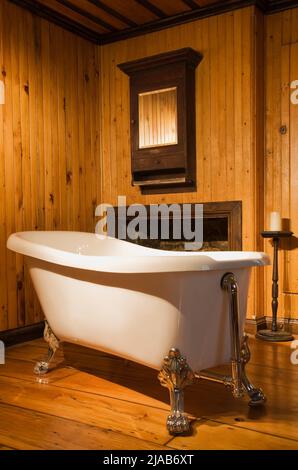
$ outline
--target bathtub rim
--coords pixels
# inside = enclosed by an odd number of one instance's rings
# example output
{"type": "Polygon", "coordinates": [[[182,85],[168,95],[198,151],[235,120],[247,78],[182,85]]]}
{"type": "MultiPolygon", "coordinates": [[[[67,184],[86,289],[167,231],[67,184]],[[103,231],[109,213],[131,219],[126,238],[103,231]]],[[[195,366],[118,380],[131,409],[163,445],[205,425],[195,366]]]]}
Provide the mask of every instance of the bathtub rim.
{"type": "Polygon", "coordinates": [[[79,269],[84,269],[93,271],[117,273],[139,273],[172,272],[203,271],[228,269],[230,270],[243,267],[264,266],[270,264],[269,256],[262,252],[241,251],[201,252],[178,252],[154,249],[133,244],[129,242],[109,237],[98,236],[94,233],[73,231],[26,231],[11,234],[7,241],[7,248],[20,254],[52,263],[79,269]],[[80,236],[82,241],[91,238],[110,245],[109,249],[114,246],[121,247],[124,251],[132,251],[138,253],[119,255],[91,255],[78,253],[55,248],[42,242],[43,234],[54,234],[63,237],[80,236]],[[36,242],[37,234],[40,234],[40,242],[36,242]],[[30,240],[30,234],[35,234],[31,237],[36,241],[30,240]]]}

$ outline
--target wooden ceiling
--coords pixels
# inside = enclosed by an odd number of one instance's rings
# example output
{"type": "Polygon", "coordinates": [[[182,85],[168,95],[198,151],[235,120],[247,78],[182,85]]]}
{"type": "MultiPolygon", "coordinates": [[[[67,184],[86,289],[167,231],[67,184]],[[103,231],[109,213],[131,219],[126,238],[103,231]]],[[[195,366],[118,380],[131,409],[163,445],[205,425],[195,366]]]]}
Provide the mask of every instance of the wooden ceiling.
{"type": "Polygon", "coordinates": [[[103,44],[142,34],[178,24],[240,8],[251,5],[257,5],[265,13],[271,13],[293,7],[298,5],[298,0],[192,0],[10,0],[11,2],[28,9],[32,12],[57,24],[97,44],[103,44]]]}

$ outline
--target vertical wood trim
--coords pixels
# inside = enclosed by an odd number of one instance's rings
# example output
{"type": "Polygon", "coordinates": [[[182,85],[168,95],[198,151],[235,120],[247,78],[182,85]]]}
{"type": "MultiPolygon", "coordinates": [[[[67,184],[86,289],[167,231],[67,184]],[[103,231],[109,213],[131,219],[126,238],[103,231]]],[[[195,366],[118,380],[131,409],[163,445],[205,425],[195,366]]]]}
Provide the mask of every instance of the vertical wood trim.
{"type": "MultiPolygon", "coordinates": [[[[254,95],[255,121],[253,131],[253,137],[255,157],[254,173],[255,185],[254,194],[255,192],[255,230],[256,242],[255,249],[263,252],[264,248],[263,238],[259,235],[264,228],[264,154],[265,110],[264,83],[265,79],[264,58],[264,46],[265,42],[264,27],[264,18],[262,13],[256,8],[253,29],[254,45],[253,50],[254,76],[254,95]]],[[[255,280],[256,284],[255,293],[254,310],[257,317],[262,317],[264,313],[264,289],[265,277],[263,268],[256,271],[255,280]]]]}

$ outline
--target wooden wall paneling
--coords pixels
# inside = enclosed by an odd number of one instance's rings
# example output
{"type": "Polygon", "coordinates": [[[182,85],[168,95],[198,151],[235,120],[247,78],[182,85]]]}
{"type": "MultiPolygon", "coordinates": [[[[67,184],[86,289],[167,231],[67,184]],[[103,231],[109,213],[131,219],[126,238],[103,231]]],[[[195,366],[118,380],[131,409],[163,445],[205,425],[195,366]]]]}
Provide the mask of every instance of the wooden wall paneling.
{"type": "MultiPolygon", "coordinates": [[[[118,95],[119,86],[120,80],[116,77],[120,75],[116,70],[111,74],[109,79],[110,93],[110,113],[109,117],[110,133],[110,142],[109,149],[112,155],[116,155],[116,160],[114,157],[111,161],[111,166],[110,168],[112,180],[112,185],[116,184],[114,189],[118,189],[118,193],[114,194],[113,199],[115,205],[117,202],[117,196],[121,194],[122,182],[122,160],[121,156],[122,138],[120,131],[121,127],[119,127],[120,117],[117,113],[117,106],[119,110],[119,104],[121,99],[118,95]]],[[[114,59],[112,59],[114,67],[118,66],[117,65],[114,59]]]]}
{"type": "Polygon", "coordinates": [[[206,201],[212,201],[211,187],[212,181],[211,175],[212,173],[212,163],[210,158],[208,158],[211,152],[211,141],[212,137],[211,126],[211,101],[210,54],[208,54],[210,33],[210,23],[206,21],[200,23],[201,34],[198,40],[202,45],[202,52],[203,58],[197,69],[196,98],[197,103],[196,108],[196,127],[198,131],[196,142],[197,154],[197,190],[202,192],[206,201]]]}
{"type": "MultiPolygon", "coordinates": [[[[297,28],[298,22],[298,8],[295,8],[291,10],[291,43],[293,44],[297,42],[298,42],[298,26],[297,28]]],[[[285,16],[285,12],[282,13],[284,19],[285,16]]]]}
{"type": "Polygon", "coordinates": [[[93,211],[92,228],[94,231],[96,222],[95,211],[97,204],[102,201],[102,177],[103,179],[102,170],[102,144],[101,140],[102,124],[101,113],[100,115],[102,97],[101,92],[102,68],[100,57],[100,53],[99,48],[96,49],[94,49],[94,60],[95,64],[94,71],[94,86],[95,90],[96,102],[93,103],[94,107],[95,123],[95,133],[94,146],[97,157],[95,159],[96,169],[96,173],[94,176],[96,183],[96,193],[93,199],[93,206],[92,208],[93,211]]]}
{"type": "Polygon", "coordinates": [[[242,46],[241,48],[242,40],[242,34],[241,13],[236,11],[234,14],[234,36],[233,53],[234,57],[233,62],[233,73],[232,78],[234,85],[234,138],[235,166],[234,165],[233,184],[236,198],[242,193],[242,182],[240,177],[235,177],[235,175],[242,175],[242,163],[241,159],[242,151],[242,46]]]}
{"type": "MultiPolygon", "coordinates": [[[[86,216],[89,218],[91,214],[91,210],[90,206],[92,199],[92,180],[91,182],[92,174],[92,146],[91,141],[92,137],[91,128],[92,122],[91,108],[87,105],[84,108],[84,118],[85,140],[84,139],[85,153],[86,177],[85,183],[86,201],[86,216]],[[86,158],[88,154],[89,158],[86,158]]],[[[88,96],[90,84],[90,75],[88,51],[85,49],[83,57],[84,75],[84,79],[82,91],[85,103],[87,104],[86,98],[88,96]]],[[[88,223],[87,219],[86,221],[87,225],[88,223]]]]}
{"type": "MultiPolygon", "coordinates": [[[[94,208],[101,201],[117,204],[117,195],[126,194],[128,203],[219,201],[239,199],[243,201],[243,249],[259,249],[263,243],[258,234],[268,221],[268,212],[278,210],[295,221],[296,199],[292,199],[296,173],[290,173],[295,166],[294,153],[290,153],[290,147],[296,152],[295,133],[280,135],[279,128],[288,119],[289,126],[296,125],[296,117],[288,116],[287,92],[287,72],[296,56],[289,45],[289,52],[282,52],[282,47],[297,41],[297,8],[266,17],[266,131],[264,224],[262,206],[262,158],[260,89],[258,85],[261,75],[261,50],[262,24],[253,7],[198,21],[98,48],[4,1],[1,5],[0,59],[4,70],[6,105],[0,108],[0,151],[3,158],[0,164],[0,188],[1,257],[6,264],[0,273],[1,330],[39,321],[42,316],[22,259],[7,251],[5,245],[7,235],[16,230],[61,228],[93,231],[95,223],[94,208]],[[203,59],[197,70],[197,189],[194,193],[141,196],[138,189],[131,186],[129,135],[129,95],[128,80],[117,67],[118,63],[186,46],[202,51],[203,59]]],[[[297,306],[295,250],[280,256],[282,278],[280,311],[295,315],[297,306]]],[[[249,314],[262,312],[262,280],[254,275],[250,295],[249,314]]],[[[271,268],[266,268],[266,313],[270,315],[271,268]]],[[[272,247],[266,241],[265,250],[272,254],[272,247]]]]}
{"type": "MultiPolygon", "coordinates": [[[[266,17],[266,63],[265,77],[266,95],[265,164],[264,168],[265,176],[265,226],[268,226],[270,211],[276,210],[281,212],[283,218],[287,219],[295,236],[297,231],[297,198],[296,194],[297,180],[297,152],[298,138],[294,130],[297,126],[297,106],[290,104],[290,81],[298,78],[297,61],[297,49],[298,9],[296,8],[266,17]],[[280,127],[285,125],[287,130],[285,134],[280,133],[280,127]]],[[[282,242],[283,249],[279,252],[280,276],[279,317],[297,318],[298,310],[297,240],[282,242]]],[[[268,266],[266,270],[265,291],[265,314],[271,317],[271,282],[272,268],[268,266]]],[[[265,250],[272,255],[272,246],[266,241],[265,250]]]]}
{"type": "Polygon", "coordinates": [[[214,34],[218,41],[217,48],[217,71],[215,76],[210,79],[216,81],[216,76],[221,81],[216,85],[217,95],[217,117],[214,116],[217,121],[217,135],[218,137],[216,159],[217,157],[218,179],[216,198],[221,200],[225,200],[227,175],[227,159],[226,136],[226,129],[228,118],[226,111],[227,102],[226,99],[226,79],[228,75],[226,69],[231,64],[228,64],[226,55],[228,47],[227,42],[227,19],[228,15],[219,15],[217,18],[217,28],[212,35],[214,34]],[[219,77],[226,77],[222,82],[219,77]],[[226,155],[226,158],[222,158],[222,155],[226,155]]]}
{"type": "Polygon", "coordinates": [[[235,197],[235,180],[234,176],[235,166],[235,109],[234,86],[235,86],[234,73],[234,56],[235,52],[234,45],[234,14],[226,15],[226,67],[231,68],[231,79],[224,82],[226,98],[225,110],[226,114],[225,137],[226,141],[226,185],[231,193],[231,197],[235,197]]]}
{"type": "MultiPolygon", "coordinates": [[[[106,202],[111,200],[111,179],[110,164],[111,160],[108,156],[109,143],[108,134],[109,130],[109,126],[104,125],[105,123],[102,118],[101,127],[101,143],[102,173],[101,181],[102,183],[102,190],[105,189],[105,194],[102,194],[102,202],[106,202]]],[[[109,80],[107,76],[109,72],[109,68],[105,66],[106,64],[106,56],[104,48],[100,48],[101,77],[100,89],[101,93],[101,108],[100,117],[105,116],[106,122],[110,119],[109,115],[110,113],[110,109],[108,104],[108,100],[104,97],[109,95],[109,80]]]]}
{"type": "Polygon", "coordinates": [[[100,184],[100,169],[98,168],[99,160],[94,157],[101,154],[100,128],[99,124],[100,116],[100,65],[96,64],[97,50],[89,51],[87,63],[86,64],[86,71],[88,79],[85,82],[85,93],[92,94],[94,97],[90,104],[90,109],[86,108],[86,112],[89,112],[90,132],[90,158],[86,163],[90,176],[89,183],[87,182],[91,187],[87,187],[87,194],[88,196],[85,204],[88,209],[88,218],[87,222],[89,231],[93,232],[95,227],[95,210],[96,206],[100,201],[98,195],[98,188],[100,184]]]}
{"type": "MultiPolygon", "coordinates": [[[[119,79],[118,84],[119,82],[121,92],[119,94],[120,105],[119,109],[120,127],[120,133],[122,140],[122,145],[119,149],[122,166],[122,183],[121,194],[125,194],[125,190],[131,183],[131,159],[127,158],[127,154],[130,158],[130,135],[129,128],[127,128],[125,114],[124,116],[123,110],[126,109],[129,111],[130,107],[129,102],[129,91],[124,80],[121,80],[121,76],[118,75],[119,79]]],[[[124,51],[126,51],[127,45],[124,46],[124,51]]]]}
{"type": "Polygon", "coordinates": [[[218,81],[220,76],[218,68],[219,58],[218,50],[219,44],[218,32],[217,28],[218,22],[218,16],[210,18],[209,22],[210,34],[209,38],[210,68],[211,97],[210,108],[210,113],[211,135],[212,135],[210,153],[209,157],[211,161],[212,172],[211,179],[211,200],[213,201],[216,196],[216,192],[221,193],[222,189],[221,170],[221,161],[219,158],[219,118],[220,114],[219,101],[219,92],[220,86],[218,86],[218,81]],[[218,179],[218,187],[213,184],[214,178],[214,172],[216,172],[216,179],[218,179]]]}
{"type": "Polygon", "coordinates": [[[96,139],[100,129],[96,129],[96,123],[95,119],[96,113],[98,113],[100,108],[97,102],[95,104],[95,97],[99,95],[95,94],[95,90],[99,85],[98,78],[95,77],[94,57],[92,52],[85,50],[85,75],[84,92],[85,100],[84,100],[87,105],[85,108],[85,128],[87,131],[87,137],[85,142],[88,142],[89,152],[85,154],[85,160],[86,170],[88,175],[86,181],[86,192],[87,198],[85,204],[85,209],[87,212],[87,226],[89,231],[94,232],[95,223],[94,210],[97,200],[96,192],[97,184],[97,178],[99,178],[99,173],[97,173],[96,155],[95,152],[96,148],[94,139],[96,139]],[[93,97],[93,100],[87,97],[93,97]]]}
{"type": "MultiPolygon", "coordinates": [[[[290,186],[290,210],[291,230],[293,231],[296,238],[290,246],[292,249],[289,254],[288,262],[288,278],[286,286],[286,290],[291,293],[298,294],[298,252],[297,248],[298,226],[298,156],[298,137],[297,133],[298,125],[298,104],[289,103],[289,117],[288,132],[290,136],[289,149],[290,147],[290,178],[289,182],[290,186]]],[[[289,73],[289,84],[294,80],[298,80],[298,41],[289,47],[289,58],[290,62],[289,73]]],[[[294,91],[290,89],[289,93],[285,94],[284,100],[290,101],[290,94],[294,91]]],[[[297,18],[297,27],[298,25],[298,16],[297,18]]],[[[296,309],[296,314],[298,313],[296,309]]]]}
{"type": "Polygon", "coordinates": [[[41,24],[37,18],[28,15],[28,34],[30,34],[29,69],[29,79],[31,91],[29,95],[30,109],[30,144],[31,164],[32,200],[34,216],[33,223],[34,228],[41,230],[45,225],[45,167],[44,150],[45,146],[44,135],[44,122],[38,117],[43,116],[43,102],[44,94],[43,85],[42,62],[41,24]]]}
{"type": "MultiPolygon", "coordinates": [[[[3,48],[3,54],[5,77],[5,106],[3,106],[3,124],[5,171],[5,194],[6,216],[6,227],[7,229],[6,236],[10,233],[15,231],[15,194],[14,171],[14,157],[13,134],[13,109],[12,92],[13,84],[11,50],[11,42],[12,16],[6,17],[6,11],[3,17],[3,21],[2,36],[5,41],[3,48]]],[[[16,254],[7,251],[6,261],[7,259],[6,270],[6,282],[8,301],[8,328],[12,328],[18,324],[17,296],[16,295],[16,254]]]]}
{"type": "MultiPolygon", "coordinates": [[[[253,128],[253,143],[256,157],[254,161],[254,167],[253,172],[254,176],[255,208],[254,212],[255,216],[256,243],[255,248],[258,251],[264,251],[264,240],[259,233],[264,229],[264,143],[265,121],[265,110],[264,79],[265,68],[264,66],[265,50],[264,39],[265,35],[264,28],[264,16],[257,8],[253,34],[255,37],[253,52],[254,57],[253,61],[255,65],[255,71],[253,75],[254,79],[254,90],[255,96],[254,98],[255,120],[253,128]]],[[[265,274],[264,269],[258,269],[255,274],[255,287],[254,310],[257,317],[263,317],[264,313],[264,292],[265,274]]]]}
{"type": "MultiPolygon", "coordinates": [[[[125,167],[124,163],[125,161],[123,153],[123,147],[122,143],[123,139],[122,132],[122,122],[121,118],[122,104],[122,97],[119,91],[121,88],[121,74],[117,70],[110,82],[110,86],[114,89],[116,93],[113,97],[111,104],[111,114],[110,118],[115,124],[114,128],[114,132],[111,136],[111,147],[115,152],[118,158],[112,162],[114,163],[113,173],[115,172],[117,180],[117,188],[119,188],[119,195],[124,195],[125,193],[122,188],[124,187],[123,182],[123,176],[125,173],[124,167],[125,167]]],[[[129,106],[129,103],[126,104],[129,106]]]]}
{"type": "Polygon", "coordinates": [[[42,61],[42,75],[43,97],[43,134],[44,138],[45,184],[45,198],[44,202],[45,206],[45,226],[46,230],[53,230],[53,202],[54,198],[53,189],[53,173],[54,171],[52,161],[52,105],[50,97],[52,97],[53,90],[52,89],[50,56],[52,49],[52,45],[50,39],[50,25],[48,22],[45,27],[41,31],[42,61]]]}
{"type": "MultiPolygon", "coordinates": [[[[99,202],[102,202],[102,181],[103,177],[102,172],[102,129],[101,108],[102,96],[101,92],[102,86],[101,87],[102,77],[102,69],[100,49],[96,48],[94,51],[94,84],[96,101],[93,102],[94,108],[96,137],[94,142],[95,146],[94,151],[96,167],[96,173],[94,177],[96,181],[96,197],[93,203],[93,212],[92,227],[94,231],[95,229],[96,222],[95,211],[96,207],[99,202]]],[[[124,134],[122,138],[125,138],[124,134]]]]}
{"type": "MultiPolygon", "coordinates": [[[[253,87],[254,83],[254,78],[255,68],[253,50],[253,42],[252,35],[255,17],[249,20],[242,9],[239,13],[241,16],[241,32],[242,38],[241,61],[242,67],[241,90],[242,112],[241,120],[242,148],[242,155],[237,158],[241,161],[241,170],[234,176],[240,179],[242,184],[241,195],[245,201],[243,209],[244,214],[243,244],[245,249],[252,240],[252,246],[255,246],[255,219],[254,214],[256,197],[254,193],[253,182],[254,184],[254,175],[252,174],[254,159],[255,159],[254,148],[252,141],[253,136],[252,131],[254,116],[254,109],[255,91],[253,87]],[[251,158],[245,158],[245,155],[251,155],[251,158]]],[[[254,15],[254,9],[249,12],[250,15],[254,15]]]]}
{"type": "MultiPolygon", "coordinates": [[[[44,157],[43,120],[38,117],[43,115],[43,91],[41,67],[41,21],[32,15],[25,15],[24,21],[25,33],[27,38],[28,56],[29,109],[29,114],[27,118],[27,126],[29,126],[29,143],[30,165],[31,187],[31,220],[30,229],[42,229],[45,225],[45,215],[44,198],[45,184],[44,157]]],[[[26,265],[25,266],[26,311],[26,323],[31,324],[36,323],[43,318],[42,311],[33,287],[26,265]]]]}
{"type": "MultiPolygon", "coordinates": [[[[5,246],[6,240],[6,216],[5,179],[5,161],[4,138],[4,107],[0,105],[0,257],[1,261],[0,266],[0,330],[8,329],[8,308],[7,291],[6,276],[7,270],[6,250],[5,246]]],[[[1,72],[0,79],[5,81],[5,72],[3,66],[4,61],[3,38],[3,31],[1,28],[0,33],[0,62],[1,72]]],[[[0,21],[2,25],[4,17],[4,10],[2,2],[0,5],[0,21]]]]}
{"type": "MultiPolygon", "coordinates": [[[[291,43],[292,41],[292,10],[285,10],[282,15],[282,16],[278,15],[277,18],[279,18],[279,22],[281,19],[281,31],[282,45],[286,45],[291,43]]],[[[271,20],[267,20],[268,23],[271,23],[271,20]]]]}
{"type": "Polygon", "coordinates": [[[67,131],[67,146],[72,150],[69,153],[70,159],[67,155],[67,165],[66,182],[70,190],[69,207],[69,223],[75,231],[79,225],[79,194],[77,190],[78,185],[79,165],[79,155],[78,151],[79,147],[79,139],[78,116],[81,111],[81,102],[78,98],[78,83],[79,79],[78,74],[78,65],[76,47],[77,49],[77,38],[74,41],[69,39],[69,57],[70,63],[65,62],[66,67],[65,71],[70,69],[71,66],[72,73],[69,77],[69,82],[66,87],[66,89],[70,93],[66,95],[68,104],[66,115],[67,131]]]}
{"type": "MultiPolygon", "coordinates": [[[[265,93],[265,120],[266,124],[265,129],[265,151],[264,170],[265,176],[264,187],[266,196],[264,204],[265,208],[264,213],[264,227],[266,230],[269,226],[268,205],[269,207],[268,192],[268,187],[272,187],[273,182],[272,179],[272,161],[273,157],[272,140],[273,129],[272,122],[272,115],[270,98],[273,93],[273,79],[272,81],[274,64],[273,49],[273,26],[271,22],[266,21],[265,25],[266,29],[265,61],[266,66],[265,73],[266,92],[265,93]]],[[[264,304],[265,312],[270,312],[269,308],[270,304],[269,304],[271,293],[265,288],[265,302],[264,304]]],[[[271,267],[265,267],[265,286],[268,287],[270,278],[272,277],[271,267]]],[[[264,240],[264,251],[271,255],[272,253],[272,248],[268,240],[264,240]]]]}
{"type": "MultiPolygon", "coordinates": [[[[56,59],[58,78],[58,113],[57,117],[59,137],[58,142],[59,168],[59,195],[60,217],[60,223],[59,228],[63,230],[67,228],[67,220],[68,208],[67,199],[68,185],[66,184],[67,172],[66,157],[65,157],[67,149],[67,141],[66,118],[68,104],[66,96],[66,89],[68,86],[68,80],[65,75],[65,63],[67,51],[63,47],[57,55],[56,59]]],[[[65,32],[61,30],[59,32],[59,42],[64,44],[65,32]]],[[[57,40],[57,46],[58,44],[58,38],[57,40]]]]}
{"type": "MultiPolygon", "coordinates": [[[[28,70],[29,63],[28,54],[28,37],[26,34],[26,17],[19,17],[19,40],[21,52],[18,52],[20,72],[20,117],[21,139],[22,184],[22,212],[23,218],[22,229],[26,230],[31,227],[32,215],[31,208],[32,210],[31,201],[32,197],[31,190],[31,171],[29,129],[29,96],[30,92],[28,70]]],[[[33,319],[31,307],[32,305],[27,294],[30,289],[30,280],[22,259],[22,274],[23,278],[19,280],[18,291],[21,295],[23,309],[19,307],[19,311],[23,311],[23,319],[19,323],[25,325],[28,317],[33,319]]]]}
{"type": "MultiPolygon", "coordinates": [[[[280,136],[281,146],[280,161],[280,165],[279,169],[280,173],[281,198],[280,205],[282,217],[287,219],[290,223],[291,215],[291,206],[290,202],[291,198],[290,189],[290,138],[291,132],[290,125],[290,92],[289,88],[290,72],[290,45],[282,46],[281,57],[281,77],[280,94],[281,98],[280,109],[280,126],[286,126],[287,132],[280,136]]],[[[290,273],[290,265],[291,251],[284,251],[281,255],[282,270],[281,271],[283,282],[282,291],[289,291],[290,289],[289,285],[291,276],[290,273]]],[[[282,246],[289,245],[289,241],[287,240],[283,242],[282,246]]],[[[284,37],[283,32],[282,35],[284,37]]]]}
{"type": "Polygon", "coordinates": [[[80,194],[77,188],[79,188],[80,155],[79,154],[79,118],[78,118],[81,113],[81,102],[80,98],[79,89],[81,82],[79,77],[78,62],[78,55],[77,51],[78,45],[78,40],[76,37],[73,53],[74,68],[73,69],[73,80],[72,97],[71,101],[73,104],[73,114],[72,112],[73,120],[73,134],[75,149],[73,161],[72,182],[74,190],[73,191],[73,228],[78,231],[80,227],[80,213],[81,209],[80,202],[80,197],[84,202],[83,195],[84,194],[80,194]]]}
{"type": "Polygon", "coordinates": [[[65,75],[69,77],[65,81],[65,87],[64,91],[65,95],[65,131],[66,135],[65,140],[65,152],[63,157],[65,160],[65,173],[60,176],[65,177],[66,193],[66,200],[61,204],[65,203],[67,208],[66,213],[66,219],[64,222],[65,226],[73,228],[73,187],[72,182],[73,174],[72,176],[73,166],[73,157],[76,150],[74,141],[75,137],[73,134],[73,117],[72,94],[72,89],[74,85],[74,81],[76,78],[73,73],[69,73],[73,58],[72,54],[71,43],[76,38],[69,38],[67,34],[63,32],[64,48],[64,77],[65,75]]]}
{"type": "MultiPolygon", "coordinates": [[[[60,174],[59,165],[59,142],[60,136],[59,121],[58,117],[60,104],[59,99],[59,87],[60,89],[58,66],[54,67],[51,67],[52,94],[51,99],[51,104],[52,108],[51,112],[55,119],[52,119],[52,155],[53,175],[52,187],[53,193],[49,195],[49,200],[53,208],[53,229],[56,230],[61,228],[61,216],[60,201],[61,179],[64,177],[60,174]]],[[[53,64],[57,61],[57,56],[61,47],[62,31],[57,32],[51,25],[50,32],[50,40],[52,45],[51,58],[51,63],[53,64]]]]}
{"type": "MultiPolygon", "coordinates": [[[[293,16],[291,10],[283,12],[279,17],[279,22],[278,27],[281,28],[281,34],[276,38],[281,40],[276,45],[277,50],[281,55],[281,79],[280,90],[281,94],[280,125],[286,125],[288,132],[281,136],[281,176],[280,183],[282,187],[282,193],[281,206],[282,216],[289,220],[289,225],[291,225],[291,191],[290,187],[291,177],[290,148],[290,137],[291,133],[290,124],[290,102],[289,98],[290,62],[290,45],[292,42],[292,32],[293,34],[292,21],[293,16]],[[283,46],[280,50],[280,42],[283,46]]],[[[295,295],[285,294],[291,290],[289,285],[292,273],[290,267],[291,251],[284,251],[281,255],[281,281],[280,312],[281,316],[291,317],[296,316],[292,314],[293,306],[292,299],[295,299],[295,295]]],[[[290,246],[287,240],[286,245],[290,246]]]]}
{"type": "MultiPolygon", "coordinates": [[[[290,200],[286,201],[286,194],[283,198],[283,189],[289,184],[283,181],[281,172],[282,164],[282,153],[285,160],[289,160],[289,156],[285,154],[285,150],[283,145],[284,139],[280,132],[280,128],[282,124],[281,120],[281,91],[282,69],[281,44],[282,44],[282,29],[278,15],[273,23],[273,52],[272,56],[273,61],[272,76],[273,85],[272,108],[272,148],[272,173],[271,188],[268,184],[268,191],[272,193],[271,200],[271,207],[268,208],[267,216],[271,210],[278,210],[281,212],[286,206],[289,209],[290,200]],[[280,97],[279,99],[276,99],[276,95],[280,97]]],[[[279,255],[280,289],[280,292],[283,293],[284,281],[282,274],[284,273],[284,268],[282,252],[280,250],[279,255]]],[[[281,315],[284,309],[283,300],[283,296],[279,295],[279,315],[281,315]]],[[[268,295],[268,310],[271,314],[271,299],[270,290],[267,289],[268,295]]],[[[267,286],[271,286],[271,277],[272,271],[267,269],[268,275],[268,281],[267,286]]],[[[268,249],[272,255],[273,249],[271,245],[268,249]]]]}
{"type": "Polygon", "coordinates": [[[78,124],[78,146],[79,166],[78,185],[80,197],[79,202],[79,222],[78,224],[79,230],[83,230],[86,226],[87,216],[86,211],[84,210],[86,198],[86,180],[85,157],[85,136],[84,115],[85,111],[84,106],[84,99],[82,99],[84,92],[84,83],[86,79],[85,75],[84,60],[83,62],[84,52],[84,48],[82,43],[79,40],[77,45],[78,49],[78,85],[77,96],[78,106],[80,103],[80,110],[77,116],[78,124]]]}
{"type": "MultiPolygon", "coordinates": [[[[242,112],[241,121],[242,147],[241,164],[241,170],[237,174],[242,182],[241,197],[243,201],[243,249],[246,250],[250,244],[254,250],[256,246],[256,227],[255,223],[256,203],[256,197],[254,184],[255,178],[255,172],[254,163],[256,158],[255,149],[253,143],[253,131],[255,120],[255,91],[254,87],[256,70],[254,52],[254,30],[256,18],[255,17],[255,9],[251,9],[249,13],[251,16],[249,22],[243,10],[239,11],[242,26],[241,31],[242,40],[241,43],[241,62],[242,66],[241,89],[242,112]],[[245,155],[251,155],[251,158],[245,158],[245,155]]],[[[254,269],[251,278],[249,296],[249,312],[255,312],[255,307],[254,302],[256,291],[256,273],[254,269]]]]}
{"type": "MultiPolygon", "coordinates": [[[[13,147],[14,169],[14,190],[15,202],[14,206],[15,214],[15,227],[17,231],[22,230],[23,224],[23,175],[24,171],[23,164],[22,144],[21,121],[21,85],[19,53],[20,33],[22,26],[20,17],[18,17],[16,28],[14,24],[11,31],[12,43],[12,57],[11,61],[12,71],[12,104],[13,110],[12,114],[13,118],[13,147]]],[[[18,325],[25,325],[25,310],[24,287],[24,277],[23,256],[16,254],[16,285],[17,299],[18,325]]]]}
{"type": "Polygon", "coordinates": [[[0,223],[0,253],[1,257],[0,280],[0,331],[40,322],[44,318],[22,257],[6,250],[6,240],[10,233],[20,230],[76,229],[94,231],[94,207],[100,198],[101,173],[100,169],[99,110],[99,57],[97,47],[29,13],[5,0],[0,4],[0,56],[2,77],[5,82],[5,105],[0,107],[0,223]]]}

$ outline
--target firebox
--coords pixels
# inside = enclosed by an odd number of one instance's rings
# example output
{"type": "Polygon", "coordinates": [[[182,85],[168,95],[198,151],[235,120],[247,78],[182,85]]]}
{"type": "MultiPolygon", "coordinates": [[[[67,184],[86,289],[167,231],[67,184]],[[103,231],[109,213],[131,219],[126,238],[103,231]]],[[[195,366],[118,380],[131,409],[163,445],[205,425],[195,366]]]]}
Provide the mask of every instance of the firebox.
{"type": "MultiPolygon", "coordinates": [[[[203,203],[203,244],[199,251],[235,251],[242,250],[242,201],[229,201],[227,202],[214,202],[203,203]]],[[[141,232],[139,237],[135,239],[130,239],[127,235],[125,239],[130,242],[153,248],[166,250],[185,251],[185,240],[183,237],[183,231],[181,230],[182,236],[178,239],[173,237],[173,215],[170,211],[169,216],[169,236],[166,240],[159,236],[155,240],[144,236],[141,232]]],[[[190,224],[194,225],[196,214],[195,207],[195,203],[192,203],[190,213],[190,224]]],[[[115,208],[116,222],[116,237],[118,232],[118,207],[115,208]]],[[[128,225],[133,218],[127,215],[125,223],[128,225]]],[[[161,219],[161,214],[158,222],[160,233],[161,219]]],[[[150,213],[149,206],[146,206],[148,215],[150,213]]]]}

